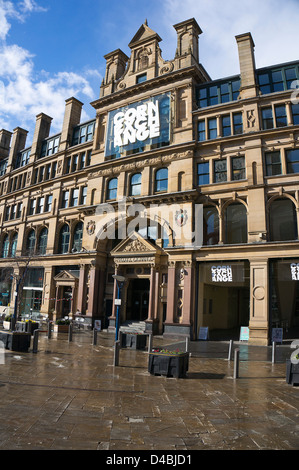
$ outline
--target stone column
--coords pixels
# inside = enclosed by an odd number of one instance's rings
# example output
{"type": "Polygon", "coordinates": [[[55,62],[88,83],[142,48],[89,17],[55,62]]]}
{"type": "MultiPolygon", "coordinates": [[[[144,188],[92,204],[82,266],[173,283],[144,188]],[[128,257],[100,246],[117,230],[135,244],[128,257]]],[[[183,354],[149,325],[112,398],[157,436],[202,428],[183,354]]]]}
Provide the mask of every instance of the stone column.
{"type": "Polygon", "coordinates": [[[268,259],[252,259],[250,262],[250,313],[249,328],[250,332],[249,337],[249,342],[262,345],[268,345],[268,335],[269,321],[268,317],[269,297],[269,278],[268,259]]]}
{"type": "Polygon", "coordinates": [[[86,265],[82,264],[80,267],[79,283],[78,288],[78,294],[77,307],[79,311],[81,314],[85,314],[86,310],[86,265]]]}
{"type": "Polygon", "coordinates": [[[185,265],[184,270],[184,290],[183,297],[182,320],[182,324],[189,325],[191,324],[191,321],[193,316],[192,293],[193,271],[192,262],[190,261],[185,265]]]}
{"type": "Polygon", "coordinates": [[[99,277],[99,268],[94,264],[92,264],[90,268],[89,277],[89,293],[88,306],[88,310],[86,313],[86,317],[90,317],[90,322],[92,322],[92,318],[97,316],[98,304],[98,291],[99,285],[98,287],[99,277]]]}
{"type": "Polygon", "coordinates": [[[168,267],[168,274],[167,295],[167,304],[166,321],[165,323],[173,324],[174,320],[175,306],[175,286],[176,266],[175,261],[170,261],[168,267]]]}

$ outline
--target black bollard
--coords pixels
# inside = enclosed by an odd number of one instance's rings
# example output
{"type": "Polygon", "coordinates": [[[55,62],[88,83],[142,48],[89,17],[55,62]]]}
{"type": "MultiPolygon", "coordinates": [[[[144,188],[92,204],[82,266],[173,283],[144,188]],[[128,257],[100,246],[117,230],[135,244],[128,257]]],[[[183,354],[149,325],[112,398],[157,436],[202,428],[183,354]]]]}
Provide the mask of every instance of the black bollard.
{"type": "Polygon", "coordinates": [[[94,328],[93,333],[93,345],[96,345],[97,343],[97,330],[98,329],[94,328]]]}
{"type": "Polygon", "coordinates": [[[52,338],[51,337],[52,331],[52,324],[50,320],[48,323],[48,339],[52,338]]]}
{"type": "Polygon", "coordinates": [[[119,341],[115,341],[114,354],[114,366],[118,366],[119,364],[119,355],[120,345],[120,341],[118,340],[119,341]]]}
{"type": "Polygon", "coordinates": [[[39,331],[37,328],[35,331],[34,329],[33,338],[33,353],[37,353],[38,351],[38,339],[39,331]]]}
{"type": "Polygon", "coordinates": [[[234,379],[238,378],[239,376],[239,354],[240,350],[238,349],[237,348],[234,352],[234,379]]]}
{"type": "Polygon", "coordinates": [[[71,342],[72,340],[72,323],[69,324],[68,335],[68,341],[71,342]]]}
{"type": "Polygon", "coordinates": [[[228,360],[231,361],[232,357],[233,344],[233,340],[230,340],[229,349],[228,360]]]}

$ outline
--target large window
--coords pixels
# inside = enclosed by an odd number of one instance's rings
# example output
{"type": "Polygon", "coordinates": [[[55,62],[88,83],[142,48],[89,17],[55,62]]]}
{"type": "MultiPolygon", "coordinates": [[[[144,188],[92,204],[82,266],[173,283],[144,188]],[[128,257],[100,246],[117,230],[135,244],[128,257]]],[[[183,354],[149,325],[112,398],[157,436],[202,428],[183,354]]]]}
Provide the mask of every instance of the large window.
{"type": "Polygon", "coordinates": [[[207,206],[203,208],[203,245],[214,245],[218,244],[219,240],[219,220],[217,208],[213,206],[207,206]]]}
{"type": "Polygon", "coordinates": [[[228,102],[237,100],[239,95],[240,83],[239,77],[235,77],[230,80],[219,82],[214,82],[207,86],[200,86],[197,91],[197,97],[198,107],[202,108],[228,102]]]}
{"type": "Polygon", "coordinates": [[[232,180],[241,180],[246,178],[245,161],[245,157],[243,156],[239,156],[241,157],[233,157],[231,161],[232,163],[232,180]]]}
{"type": "Polygon", "coordinates": [[[263,129],[272,129],[274,126],[273,115],[272,111],[272,107],[266,107],[268,108],[264,108],[261,110],[262,114],[262,125],[263,129]]]}
{"type": "Polygon", "coordinates": [[[2,245],[2,256],[3,258],[7,258],[9,255],[9,237],[10,236],[6,235],[3,240],[2,245]]]}
{"type": "Polygon", "coordinates": [[[201,162],[203,163],[198,163],[197,168],[197,172],[198,178],[197,183],[200,187],[200,185],[209,184],[210,181],[209,176],[209,162],[201,162]]]}
{"type": "Polygon", "coordinates": [[[35,231],[33,228],[28,234],[27,238],[26,247],[26,254],[29,256],[33,255],[35,250],[36,236],[35,231]]]}
{"type": "Polygon", "coordinates": [[[11,257],[15,257],[16,255],[17,245],[18,237],[18,233],[15,233],[12,238],[11,243],[11,257]]]}
{"type": "Polygon", "coordinates": [[[271,203],[269,211],[270,239],[272,241],[282,241],[293,240],[297,239],[297,223],[295,206],[291,200],[287,198],[280,198],[282,199],[277,199],[271,203]]]}
{"type": "Polygon", "coordinates": [[[117,178],[112,178],[114,179],[109,180],[107,188],[107,199],[110,200],[115,200],[117,197],[117,190],[118,182],[117,178]]]}
{"type": "Polygon", "coordinates": [[[83,229],[83,222],[78,222],[76,226],[75,225],[73,240],[73,246],[72,251],[77,252],[79,252],[80,251],[82,247],[83,229]]]}
{"type": "Polygon", "coordinates": [[[38,253],[42,255],[45,255],[46,253],[47,244],[48,234],[48,230],[45,226],[41,231],[39,235],[38,244],[38,253]]]}
{"type": "Polygon", "coordinates": [[[265,69],[258,71],[258,82],[260,90],[262,94],[268,94],[270,93],[284,91],[292,88],[292,84],[294,81],[299,79],[298,64],[293,64],[295,65],[291,65],[279,68],[271,69],[265,69]]]}
{"type": "Polygon", "coordinates": [[[281,160],[280,151],[276,151],[272,152],[267,152],[265,153],[266,171],[266,175],[269,176],[274,176],[279,175],[282,173],[281,164],[281,160]]]}
{"type": "Polygon", "coordinates": [[[247,243],[247,214],[246,207],[241,203],[231,203],[227,208],[225,214],[225,242],[228,244],[243,243],[247,243]]]}
{"type": "Polygon", "coordinates": [[[226,182],[227,180],[227,163],[226,159],[223,159],[219,160],[215,160],[214,163],[214,181],[215,183],[222,182],[226,182]]]}
{"type": "Polygon", "coordinates": [[[75,145],[90,141],[93,139],[94,132],[95,126],[95,121],[94,121],[87,123],[80,126],[76,127],[74,131],[72,145],[75,145]]]}
{"type": "Polygon", "coordinates": [[[155,191],[158,192],[167,191],[168,187],[168,169],[166,168],[162,168],[158,170],[157,171],[155,177],[155,191]]]}
{"type": "Polygon", "coordinates": [[[137,196],[141,194],[141,173],[137,173],[131,176],[130,185],[130,195],[133,196],[137,196]]]}
{"type": "Polygon", "coordinates": [[[58,252],[61,254],[68,253],[69,251],[70,232],[68,224],[64,224],[61,229],[60,231],[59,240],[58,252]]]}
{"type": "Polygon", "coordinates": [[[291,174],[294,173],[299,173],[299,149],[292,149],[290,150],[286,150],[286,159],[287,169],[287,173],[291,174]]]}
{"type": "Polygon", "coordinates": [[[52,138],[50,138],[43,142],[42,147],[41,153],[40,157],[43,158],[42,157],[54,154],[54,153],[58,152],[59,148],[60,139],[60,135],[52,138]]]}

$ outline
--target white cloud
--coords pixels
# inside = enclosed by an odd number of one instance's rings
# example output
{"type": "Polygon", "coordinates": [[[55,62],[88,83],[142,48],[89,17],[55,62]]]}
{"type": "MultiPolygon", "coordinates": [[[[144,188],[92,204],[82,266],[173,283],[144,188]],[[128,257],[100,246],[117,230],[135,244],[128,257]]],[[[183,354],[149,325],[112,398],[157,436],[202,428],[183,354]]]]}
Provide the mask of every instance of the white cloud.
{"type": "Polygon", "coordinates": [[[261,67],[286,62],[298,59],[299,17],[298,0],[263,0],[252,0],[248,3],[240,0],[184,0],[183,14],[181,0],[164,0],[162,3],[165,15],[163,20],[169,26],[187,19],[194,17],[204,32],[199,38],[200,52],[200,59],[203,65],[214,79],[239,73],[238,53],[235,36],[244,33],[251,32],[255,44],[256,66],[261,67]]]}
{"type": "MultiPolygon", "coordinates": [[[[97,76],[96,72],[91,70],[80,73],[62,71],[52,74],[46,71],[35,71],[34,56],[27,50],[15,44],[7,45],[5,40],[10,28],[9,19],[15,18],[20,21],[25,21],[27,13],[35,11],[44,11],[34,0],[25,0],[18,2],[17,8],[11,1],[0,0],[0,41],[0,127],[10,130],[18,126],[29,130],[28,140],[32,137],[35,124],[35,116],[41,112],[47,114],[53,118],[51,129],[51,134],[60,131],[65,109],[65,100],[70,97],[86,96],[90,101],[95,97],[88,79],[92,76],[97,76]]],[[[83,109],[82,120],[89,118],[83,109]]]]}

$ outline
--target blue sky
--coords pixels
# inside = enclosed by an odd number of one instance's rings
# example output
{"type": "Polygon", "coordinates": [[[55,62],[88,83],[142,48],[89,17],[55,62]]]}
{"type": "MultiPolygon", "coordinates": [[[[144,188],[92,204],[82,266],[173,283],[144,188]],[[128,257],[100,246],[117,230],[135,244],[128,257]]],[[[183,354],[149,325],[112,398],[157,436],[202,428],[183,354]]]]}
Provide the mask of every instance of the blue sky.
{"type": "Polygon", "coordinates": [[[161,46],[163,59],[169,60],[174,57],[176,48],[176,33],[172,25],[194,16],[203,31],[200,37],[200,60],[213,79],[239,74],[238,55],[235,36],[250,31],[254,38],[257,68],[299,59],[299,0],[252,0],[248,2],[234,0],[117,0],[0,0],[0,127],[12,131],[17,125],[29,131],[27,145],[31,143],[36,115],[43,112],[53,117],[51,134],[60,131],[66,98],[74,96],[84,102],[82,121],[94,117],[94,110],[88,103],[98,98],[102,78],[105,72],[105,54],[119,48],[129,55],[128,44],[144,21],[162,37],[161,46]]]}

